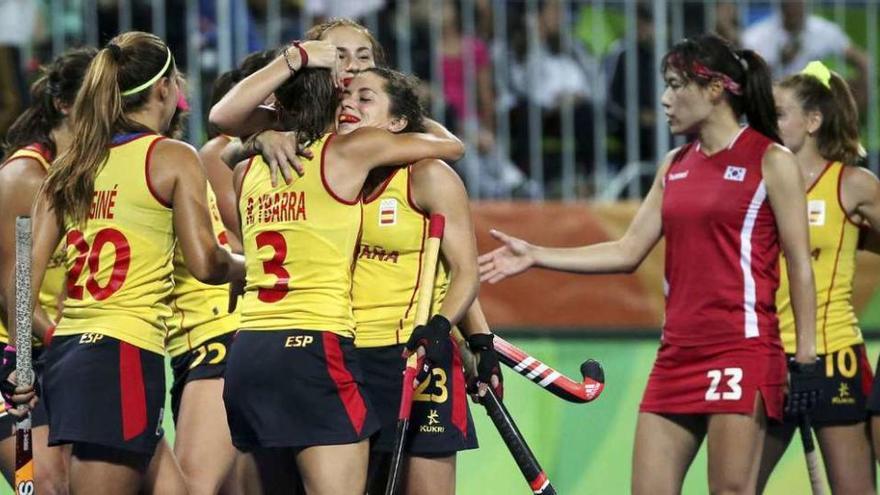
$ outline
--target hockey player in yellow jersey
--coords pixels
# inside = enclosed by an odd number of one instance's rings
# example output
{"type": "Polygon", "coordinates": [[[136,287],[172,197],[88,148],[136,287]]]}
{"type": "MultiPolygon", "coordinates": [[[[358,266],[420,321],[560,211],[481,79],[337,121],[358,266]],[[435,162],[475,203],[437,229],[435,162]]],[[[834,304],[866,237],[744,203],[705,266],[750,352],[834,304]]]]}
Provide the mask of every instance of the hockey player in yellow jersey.
{"type": "MultiPolygon", "coordinates": [[[[365,377],[365,387],[378,412],[383,427],[371,445],[369,492],[381,492],[386,485],[388,464],[393,445],[404,363],[403,356],[423,345],[432,366],[429,378],[415,392],[411,421],[413,428],[406,450],[405,493],[455,494],[456,451],[477,448],[476,434],[467,404],[466,384],[459,349],[449,334],[452,325],[458,324],[475,301],[478,287],[475,241],[466,190],[457,174],[442,161],[431,159],[400,168],[383,168],[374,172],[365,187],[362,235],[357,256],[352,294],[357,331],[355,343],[365,377]],[[432,317],[427,325],[415,328],[414,317],[418,282],[427,234],[428,216],[441,213],[447,221],[441,248],[442,259],[434,283],[432,317]]],[[[372,72],[382,77],[386,92],[395,95],[390,106],[358,97],[371,81],[357,76],[348,88],[352,97],[342,100],[338,133],[347,133],[364,126],[391,128],[399,132],[418,130],[425,124],[412,79],[386,70],[373,68],[372,72]],[[404,129],[395,124],[402,120],[408,124],[404,129]]],[[[490,352],[492,336],[482,332],[469,337],[471,348],[480,351],[483,380],[500,386],[497,356],[490,352]]]]}
{"type": "MultiPolygon", "coordinates": [[[[171,358],[173,382],[170,392],[172,416],[175,424],[174,452],[183,472],[190,495],[204,495],[222,493],[249,493],[257,479],[256,470],[250,457],[238,453],[232,443],[222,398],[223,380],[229,350],[240,322],[240,312],[228,313],[229,285],[214,286],[199,282],[186,268],[179,245],[174,256],[174,288],[170,304],[174,314],[168,324],[166,351],[171,358]]],[[[215,236],[220,244],[236,253],[242,253],[241,244],[235,233],[238,229],[235,192],[232,183],[232,171],[219,159],[220,152],[233,138],[218,133],[216,127],[208,126],[209,140],[200,149],[199,154],[208,178],[208,204],[215,236]]],[[[236,83],[274,58],[274,50],[251,54],[245,58],[240,67],[220,75],[213,85],[211,101],[216,102],[236,83]]]]}
{"type": "MultiPolygon", "coordinates": [[[[172,289],[171,265],[176,232],[189,271],[203,282],[222,283],[243,276],[243,261],[222,248],[214,238],[207,206],[206,181],[195,150],[184,143],[163,137],[177,108],[179,90],[176,69],[171,51],[161,39],[148,33],[132,32],[117,36],[94,57],[73,106],[73,140],[68,150],[56,159],[34,210],[33,286],[39,288],[53,249],[62,238],[66,241],[67,284],[61,319],[48,349],[41,397],[49,411],[50,445],[72,444],[68,488],[71,493],[136,493],[141,489],[147,465],[162,440],[161,418],[164,401],[164,320],[171,314],[165,303],[172,289]]],[[[37,333],[45,316],[37,306],[35,320],[37,333]]]]}
{"type": "MultiPolygon", "coordinates": [[[[290,183],[272,187],[269,170],[260,156],[238,166],[235,173],[248,277],[242,308],[242,328],[230,355],[224,394],[234,444],[242,450],[254,450],[265,468],[273,460],[278,474],[287,476],[295,459],[307,492],[351,494],[363,494],[366,477],[369,437],[379,426],[369,400],[362,392],[361,370],[354,349],[355,324],[351,304],[351,272],[362,219],[360,192],[369,171],[379,166],[406,163],[432,156],[456,160],[463,151],[460,141],[441,129],[432,134],[409,133],[397,135],[382,129],[365,129],[345,135],[330,134],[335,122],[338,99],[328,71],[301,70],[306,59],[309,67],[335,66],[336,48],[325,42],[306,42],[288,47],[279,58],[241,84],[267,76],[281,86],[274,90],[280,108],[297,110],[281,117],[307,143],[312,158],[303,161],[304,174],[290,183]],[[259,458],[267,446],[275,448],[273,458],[259,458]],[[262,356],[259,363],[253,362],[253,355],[262,356]],[[252,383],[265,383],[257,389],[252,383]]],[[[384,94],[381,84],[374,84],[371,95],[378,98],[384,94]]],[[[272,488],[284,491],[276,481],[272,488]]]]}
{"type": "MultiPolygon", "coordinates": [[[[62,54],[44,69],[31,88],[31,105],[14,123],[7,134],[4,149],[7,155],[0,169],[0,278],[4,292],[0,296],[0,341],[6,348],[0,381],[5,382],[15,366],[15,350],[3,325],[8,317],[13,320],[14,297],[13,268],[15,256],[14,235],[15,217],[30,215],[33,202],[48,173],[53,157],[66,150],[72,136],[67,117],[88,66],[95,54],[96,49],[75,49],[62,54]]],[[[61,448],[48,448],[48,418],[44,405],[41,401],[31,413],[36,468],[35,490],[41,493],[57,493],[65,488],[67,475],[65,457],[61,448]]],[[[51,322],[43,322],[44,327],[56,321],[65,277],[64,250],[60,246],[50,259],[39,295],[39,302],[51,322]]],[[[14,468],[12,430],[13,417],[5,411],[0,415],[0,468],[10,485],[14,468]]],[[[42,342],[39,338],[34,341],[35,348],[34,359],[38,360],[42,342]]]]}
{"type": "MultiPolygon", "coordinates": [[[[836,493],[872,493],[876,492],[873,455],[867,422],[869,415],[867,408],[880,413],[880,390],[871,391],[872,373],[853,306],[852,296],[859,228],[864,225],[880,232],[880,184],[872,172],[858,166],[862,157],[858,134],[859,124],[856,106],[846,82],[819,62],[811,62],[801,73],[785,78],[774,90],[781,136],[786,146],[796,154],[807,189],[811,255],[817,294],[817,347],[820,395],[809,415],[815,427],[832,491],[836,493]]],[[[759,476],[759,487],[762,491],[773,468],[787,448],[797,424],[797,418],[787,415],[783,424],[769,425],[759,476]]],[[[784,262],[780,262],[782,282],[776,297],[781,337],[787,353],[793,353],[795,329],[784,262]]]]}

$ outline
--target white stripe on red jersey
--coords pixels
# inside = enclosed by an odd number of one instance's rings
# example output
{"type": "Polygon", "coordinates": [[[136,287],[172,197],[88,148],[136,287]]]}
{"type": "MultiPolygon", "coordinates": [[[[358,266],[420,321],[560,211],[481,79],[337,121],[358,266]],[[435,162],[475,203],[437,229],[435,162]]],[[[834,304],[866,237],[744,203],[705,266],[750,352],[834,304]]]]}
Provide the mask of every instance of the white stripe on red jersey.
{"type": "Polygon", "coordinates": [[[772,140],[746,126],[726,148],[708,157],[700,148],[699,143],[689,143],[679,151],[665,175],[662,211],[663,230],[666,241],[665,285],[667,301],[663,337],[664,342],[681,346],[690,346],[740,342],[747,338],[761,338],[778,343],[778,325],[775,309],[775,292],[778,285],[778,261],[779,245],[775,219],[767,197],[762,171],[763,157],[772,140]]]}

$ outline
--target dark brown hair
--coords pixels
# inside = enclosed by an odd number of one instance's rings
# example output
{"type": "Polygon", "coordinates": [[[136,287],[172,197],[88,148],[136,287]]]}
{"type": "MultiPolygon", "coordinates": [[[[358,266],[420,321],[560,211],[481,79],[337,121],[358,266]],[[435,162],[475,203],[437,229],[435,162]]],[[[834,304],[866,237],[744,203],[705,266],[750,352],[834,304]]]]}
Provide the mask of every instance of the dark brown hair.
{"type": "MultiPolygon", "coordinates": [[[[145,83],[158,74],[168,60],[169,52],[165,43],[153,34],[141,32],[127,32],[114,37],[92,60],[74,103],[71,121],[74,137],[71,147],[54,162],[44,187],[59,220],[63,224],[69,220],[78,225],[85,224],[93,197],[95,178],[106,161],[113,135],[120,132],[148,131],[125,115],[142,107],[150,98],[152,86],[125,97],[122,93],[145,83]]],[[[173,56],[162,77],[170,77],[176,74],[173,56]]]]}
{"type": "Polygon", "coordinates": [[[804,112],[818,111],[822,116],[822,122],[816,136],[818,150],[822,157],[828,160],[839,161],[848,165],[856,165],[862,160],[859,136],[859,117],[856,103],[848,85],[842,77],[832,71],[828,88],[816,77],[806,74],[797,74],[786,77],[779,85],[779,87],[792,90],[804,112]]]}
{"type": "Polygon", "coordinates": [[[372,49],[374,62],[378,66],[385,66],[386,59],[383,47],[369,30],[369,29],[353,20],[346,18],[334,18],[310,28],[305,35],[305,39],[310,40],[321,40],[326,33],[331,30],[340,27],[346,27],[354,29],[361,33],[368,38],[372,49]]]}
{"type": "Polygon", "coordinates": [[[80,87],[89,64],[97,52],[95,48],[78,48],[69,50],[56,58],[47,66],[41,67],[39,76],[30,88],[31,104],[13,123],[7,132],[3,150],[4,155],[35,142],[49,150],[52,157],[56,154],[55,144],[51,137],[51,133],[63,120],[65,116],[60,107],[72,107],[77,93],[80,87]]]}
{"type": "Polygon", "coordinates": [[[662,60],[661,73],[665,74],[668,69],[676,70],[687,82],[694,82],[704,87],[716,79],[726,77],[740,88],[737,94],[727,89],[725,91],[729,104],[737,117],[745,115],[750,126],[762,134],[781,144],[779,136],[772,89],[772,78],[770,70],[765,61],[753,50],[736,50],[729,42],[714,34],[707,34],[694,39],[686,39],[674,45],[662,60]],[[698,71],[701,67],[710,70],[714,75],[707,75],[698,71]]]}
{"type": "Polygon", "coordinates": [[[407,126],[400,132],[424,132],[425,128],[424,121],[426,113],[417,92],[419,81],[415,76],[411,76],[392,69],[376,67],[368,69],[364,72],[371,72],[382,78],[385,82],[383,89],[388,96],[390,101],[389,114],[393,117],[407,119],[407,126]]]}
{"type": "Polygon", "coordinates": [[[315,140],[324,134],[333,123],[339,100],[338,92],[333,83],[329,69],[315,69],[307,68],[296,73],[275,90],[275,95],[277,102],[279,119],[284,129],[298,130],[298,138],[301,143],[306,144],[315,140]]]}

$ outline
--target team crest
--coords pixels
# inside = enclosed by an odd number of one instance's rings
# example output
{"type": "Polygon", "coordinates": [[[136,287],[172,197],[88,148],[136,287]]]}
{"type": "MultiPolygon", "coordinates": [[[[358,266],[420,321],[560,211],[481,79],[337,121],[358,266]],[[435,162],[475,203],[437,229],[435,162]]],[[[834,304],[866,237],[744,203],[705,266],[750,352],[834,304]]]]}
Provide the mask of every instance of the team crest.
{"type": "Polygon", "coordinates": [[[383,200],[380,202],[379,213],[379,226],[381,227],[396,225],[398,201],[394,198],[388,198],[383,200]]]}
{"type": "Polygon", "coordinates": [[[745,178],[746,174],[746,168],[730,165],[726,169],[724,176],[724,180],[743,182],[745,178]]]}
{"type": "Polygon", "coordinates": [[[808,200],[808,218],[810,226],[821,226],[825,225],[826,207],[826,202],[823,200],[808,200]]]}

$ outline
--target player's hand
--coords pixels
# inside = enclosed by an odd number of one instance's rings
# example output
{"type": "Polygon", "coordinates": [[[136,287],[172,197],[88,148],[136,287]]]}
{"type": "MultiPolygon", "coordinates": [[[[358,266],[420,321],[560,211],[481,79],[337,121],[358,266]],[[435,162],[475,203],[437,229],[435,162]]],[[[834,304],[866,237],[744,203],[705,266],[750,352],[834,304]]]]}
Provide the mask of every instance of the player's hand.
{"type": "MultiPolygon", "coordinates": [[[[338,88],[343,87],[340,80],[338,67],[339,57],[337,47],[333,44],[326,41],[314,40],[310,41],[304,41],[299,44],[306,52],[308,56],[308,63],[300,68],[323,68],[330,69],[334,85],[338,88]]],[[[289,50],[297,50],[294,46],[289,50]]]]}
{"type": "MultiPolygon", "coordinates": [[[[19,418],[27,415],[35,406],[38,399],[33,385],[29,386],[18,386],[14,388],[14,392],[10,397],[11,406],[7,406],[7,409],[11,415],[19,418]]],[[[14,379],[14,374],[12,378],[14,379]]]]}
{"type": "Polygon", "coordinates": [[[821,397],[821,387],[823,378],[817,362],[807,364],[791,360],[789,362],[789,391],[785,407],[785,412],[791,415],[797,415],[807,413],[814,408],[821,397]]]}
{"type": "Polygon", "coordinates": [[[230,281],[229,286],[228,314],[234,312],[241,297],[244,294],[246,281],[244,278],[230,281]]]}
{"type": "Polygon", "coordinates": [[[477,358],[477,364],[476,366],[477,376],[472,379],[469,387],[471,394],[475,396],[474,399],[485,396],[487,388],[491,386],[495,394],[500,401],[503,397],[503,379],[497,354],[494,348],[494,334],[474,334],[469,336],[467,340],[469,349],[474,353],[477,358]]]}
{"type": "Polygon", "coordinates": [[[496,283],[508,277],[521,273],[535,264],[532,245],[520,239],[508,235],[502,232],[492,229],[489,233],[504,245],[478,257],[481,282],[496,283]]]}
{"type": "Polygon", "coordinates": [[[424,364],[420,369],[415,381],[420,382],[427,378],[431,369],[435,364],[443,361],[444,354],[451,330],[451,322],[440,314],[436,314],[424,325],[416,326],[405,346],[402,358],[407,358],[416,351],[420,357],[424,352],[424,364]]]}
{"type": "Polygon", "coordinates": [[[264,130],[254,137],[254,151],[259,152],[270,169],[272,187],[277,187],[279,173],[283,178],[285,183],[290,184],[293,180],[294,173],[299,176],[303,175],[304,169],[299,157],[309,159],[313,158],[312,152],[301,145],[298,141],[297,131],[284,132],[271,130],[264,130]]]}

